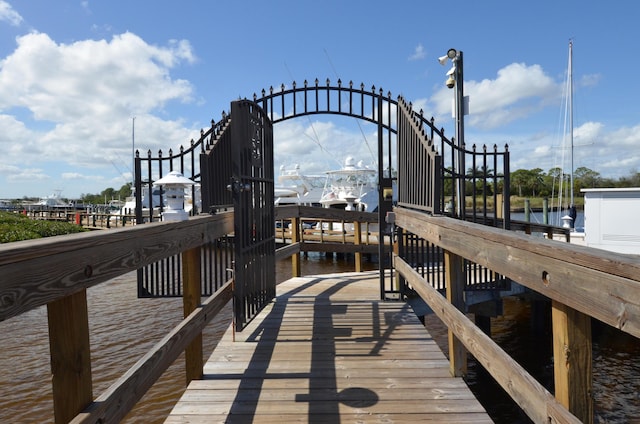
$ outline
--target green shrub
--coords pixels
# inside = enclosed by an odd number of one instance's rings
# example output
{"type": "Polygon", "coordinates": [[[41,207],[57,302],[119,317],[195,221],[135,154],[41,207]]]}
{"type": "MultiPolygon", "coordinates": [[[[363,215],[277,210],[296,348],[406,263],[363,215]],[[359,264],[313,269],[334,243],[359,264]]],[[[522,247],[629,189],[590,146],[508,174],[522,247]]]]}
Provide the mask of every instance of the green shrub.
{"type": "Polygon", "coordinates": [[[75,233],[87,231],[83,228],[74,224],[63,222],[57,222],[41,220],[33,220],[25,216],[19,214],[7,212],[0,212],[0,243],[7,243],[17,241],[75,233]]]}

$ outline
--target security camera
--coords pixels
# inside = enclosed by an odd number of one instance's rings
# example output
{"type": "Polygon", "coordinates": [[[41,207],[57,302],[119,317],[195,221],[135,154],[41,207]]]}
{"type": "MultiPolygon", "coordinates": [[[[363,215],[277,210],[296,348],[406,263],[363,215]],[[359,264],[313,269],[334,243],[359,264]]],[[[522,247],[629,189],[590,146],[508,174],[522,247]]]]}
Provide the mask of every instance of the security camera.
{"type": "Polygon", "coordinates": [[[452,89],[455,85],[455,80],[452,75],[449,75],[449,76],[446,82],[446,86],[450,89],[452,89]]]}
{"type": "Polygon", "coordinates": [[[446,55],[439,57],[438,60],[439,63],[444,66],[448,60],[450,58],[446,55]]]}

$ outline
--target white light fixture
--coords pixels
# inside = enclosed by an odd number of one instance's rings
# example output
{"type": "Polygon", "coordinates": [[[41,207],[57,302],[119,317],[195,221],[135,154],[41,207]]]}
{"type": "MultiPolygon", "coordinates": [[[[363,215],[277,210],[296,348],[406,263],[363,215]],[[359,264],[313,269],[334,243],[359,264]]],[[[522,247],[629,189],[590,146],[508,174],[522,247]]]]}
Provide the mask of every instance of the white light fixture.
{"type": "Polygon", "coordinates": [[[163,212],[162,217],[163,221],[182,221],[188,219],[188,214],[184,209],[184,199],[185,189],[195,184],[193,181],[185,177],[179,171],[172,171],[164,177],[154,183],[154,186],[161,186],[164,191],[164,197],[166,200],[166,207],[163,212]]]}

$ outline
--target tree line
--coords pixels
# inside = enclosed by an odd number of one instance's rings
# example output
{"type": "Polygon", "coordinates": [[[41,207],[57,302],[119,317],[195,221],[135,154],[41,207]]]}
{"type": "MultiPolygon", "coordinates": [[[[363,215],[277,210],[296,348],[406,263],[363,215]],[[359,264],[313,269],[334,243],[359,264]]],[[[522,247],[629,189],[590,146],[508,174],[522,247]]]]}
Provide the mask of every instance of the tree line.
{"type": "MultiPolygon", "coordinates": [[[[563,172],[561,168],[555,167],[545,173],[541,168],[535,168],[530,170],[520,169],[515,171],[510,174],[511,189],[509,194],[521,197],[548,197],[558,194],[562,185],[563,191],[570,189],[571,179],[569,174],[563,172]]],[[[615,188],[640,187],[640,172],[632,171],[627,175],[616,179],[610,178],[602,177],[600,173],[585,167],[580,167],[574,170],[573,177],[573,191],[575,196],[581,196],[580,190],[586,188],[615,188]]]]}
{"type": "MultiPolygon", "coordinates": [[[[509,194],[521,197],[550,197],[558,194],[562,184],[562,190],[569,190],[570,176],[559,167],[555,167],[546,172],[540,168],[528,169],[518,169],[510,174],[511,189],[509,194]]],[[[613,188],[640,187],[640,171],[631,171],[628,175],[618,178],[602,177],[600,173],[585,167],[580,167],[574,170],[573,180],[575,196],[581,196],[580,190],[584,188],[613,188]]],[[[127,196],[132,196],[132,184],[129,182],[117,190],[110,187],[97,194],[83,194],[80,200],[86,204],[102,204],[111,200],[125,200],[127,196]]],[[[467,176],[480,176],[486,173],[480,166],[478,169],[468,168],[467,176]]],[[[467,194],[472,193],[472,187],[466,187],[467,194]]],[[[478,183],[475,193],[479,193],[480,184],[478,183]]],[[[487,170],[486,174],[492,174],[493,170],[487,170]]],[[[445,181],[445,186],[449,183],[445,181]]],[[[491,190],[491,186],[486,189],[491,190]]]]}
{"type": "Polygon", "coordinates": [[[98,194],[81,194],[80,201],[86,205],[87,204],[95,205],[106,204],[112,200],[118,200],[125,201],[126,197],[132,196],[133,191],[131,181],[122,186],[117,190],[111,187],[104,190],[98,194]]]}
{"type": "MultiPolygon", "coordinates": [[[[562,182],[564,191],[569,189],[570,174],[564,173],[561,168],[556,167],[545,173],[541,168],[528,169],[520,169],[510,173],[511,186],[510,194],[521,197],[551,197],[559,192],[562,182]]],[[[580,190],[584,188],[615,188],[640,187],[640,171],[631,171],[628,175],[618,178],[602,177],[600,173],[585,167],[580,167],[574,170],[573,184],[574,194],[581,197],[580,190]]],[[[118,189],[110,187],[96,194],[82,194],[79,200],[85,204],[98,205],[107,203],[112,200],[124,200],[133,194],[132,183],[128,182],[118,189]]],[[[466,177],[487,175],[491,175],[494,171],[480,168],[475,169],[469,168],[466,177]]],[[[446,193],[451,190],[451,180],[446,180],[444,189],[446,193]]],[[[467,194],[472,193],[473,188],[468,181],[466,189],[467,194]]],[[[480,194],[482,189],[481,183],[477,183],[475,192],[480,194]]],[[[490,185],[487,190],[492,191],[490,185]]],[[[503,189],[500,184],[499,190],[503,189]]]]}
{"type": "MultiPolygon", "coordinates": [[[[566,195],[570,192],[571,180],[570,175],[563,172],[561,168],[556,167],[546,172],[540,168],[528,169],[520,169],[510,173],[510,195],[521,197],[555,197],[561,192],[566,195]]],[[[575,197],[582,197],[580,190],[587,188],[617,188],[640,187],[640,172],[632,171],[627,175],[619,178],[610,178],[602,177],[598,172],[582,166],[573,171],[573,191],[575,197]]],[[[491,181],[495,175],[494,170],[478,167],[468,169],[465,176],[466,180],[465,189],[467,195],[480,195],[485,194],[489,196],[494,195],[494,187],[491,181]]],[[[449,172],[445,177],[443,188],[445,193],[453,193],[453,183],[449,172]]],[[[498,192],[503,192],[503,179],[498,177],[497,188],[498,192]]]]}

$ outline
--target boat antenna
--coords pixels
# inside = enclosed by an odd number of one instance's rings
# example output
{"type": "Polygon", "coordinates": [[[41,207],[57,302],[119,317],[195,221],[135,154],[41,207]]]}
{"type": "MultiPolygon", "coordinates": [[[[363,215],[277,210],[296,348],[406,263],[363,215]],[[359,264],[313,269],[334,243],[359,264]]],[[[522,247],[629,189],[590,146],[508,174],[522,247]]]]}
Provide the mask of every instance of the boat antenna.
{"type": "MultiPolygon", "coordinates": [[[[373,163],[377,165],[376,157],[373,152],[366,136],[360,123],[359,119],[355,118],[356,122],[358,126],[362,136],[368,149],[373,161],[373,163]]],[[[337,72],[333,64],[326,48],[323,48],[328,61],[335,75],[336,79],[340,79],[337,72]]],[[[379,109],[378,114],[383,113],[379,109]]]]}
{"type": "MultiPolygon", "coordinates": [[[[314,136],[313,137],[305,133],[305,135],[313,141],[321,150],[324,153],[333,160],[340,166],[342,165],[335,157],[335,156],[329,153],[324,147],[320,141],[319,137],[311,120],[309,115],[306,116],[314,136]]],[[[295,80],[286,62],[285,61],[284,65],[292,81],[296,81],[295,80]]]]}

